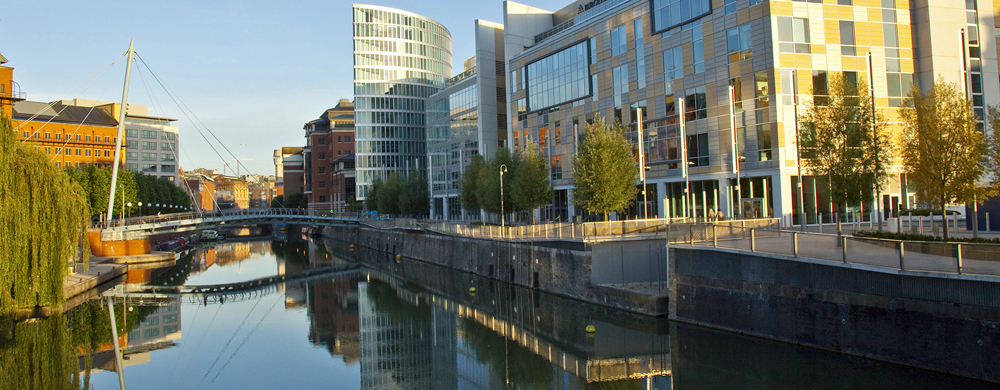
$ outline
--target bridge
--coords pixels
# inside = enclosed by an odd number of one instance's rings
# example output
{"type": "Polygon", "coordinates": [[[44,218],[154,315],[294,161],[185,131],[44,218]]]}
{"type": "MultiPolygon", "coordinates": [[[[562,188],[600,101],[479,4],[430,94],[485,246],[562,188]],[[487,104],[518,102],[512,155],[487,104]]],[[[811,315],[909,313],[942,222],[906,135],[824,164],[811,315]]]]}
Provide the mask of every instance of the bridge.
{"type": "Polygon", "coordinates": [[[114,220],[104,226],[100,226],[102,240],[110,241],[141,238],[160,233],[184,232],[216,228],[228,225],[270,224],[279,223],[311,225],[337,223],[358,223],[360,217],[355,213],[346,213],[342,214],[283,208],[259,208],[255,209],[243,209],[221,210],[210,212],[189,212],[126,218],[114,220]]]}

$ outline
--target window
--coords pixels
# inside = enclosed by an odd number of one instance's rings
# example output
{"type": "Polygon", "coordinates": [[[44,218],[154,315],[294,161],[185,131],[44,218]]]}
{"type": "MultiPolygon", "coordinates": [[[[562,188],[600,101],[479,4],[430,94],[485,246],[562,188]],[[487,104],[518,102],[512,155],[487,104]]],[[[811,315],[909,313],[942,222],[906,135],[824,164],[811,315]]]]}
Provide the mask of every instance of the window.
{"type": "Polygon", "coordinates": [[[129,140],[130,141],[126,141],[126,147],[134,149],[139,147],[139,141],[135,141],[129,140]]]}
{"type": "Polygon", "coordinates": [[[586,59],[588,42],[584,41],[529,64],[526,67],[528,103],[529,111],[535,111],[585,97],[591,93],[587,79],[590,75],[586,59]]]}
{"type": "Polygon", "coordinates": [[[160,329],[158,328],[154,328],[150,329],[146,329],[144,332],[144,338],[151,338],[158,337],[160,329]]]}
{"type": "Polygon", "coordinates": [[[142,138],[154,139],[158,138],[155,130],[142,130],[142,138]]]}
{"type": "Polygon", "coordinates": [[[318,144],[320,145],[324,145],[325,143],[325,139],[323,138],[318,138],[318,144]]]}
{"type": "Polygon", "coordinates": [[[562,171],[561,156],[551,156],[551,168],[552,180],[558,180],[562,179],[562,171]]]}
{"type": "Polygon", "coordinates": [[[728,15],[736,12],[737,11],[736,0],[725,0],[724,5],[725,3],[725,14],[728,15]]]}
{"type": "Polygon", "coordinates": [[[648,113],[646,100],[640,100],[642,101],[635,102],[630,105],[630,119],[631,123],[635,123],[640,120],[645,122],[648,118],[648,113]],[[639,117],[639,109],[641,109],[641,120],[639,117]]]}
{"type": "Polygon", "coordinates": [[[104,137],[104,142],[107,143],[111,142],[110,141],[110,138],[107,136],[104,137]]]}
{"type": "Polygon", "coordinates": [[[692,29],[692,54],[694,65],[694,73],[699,73],[705,71],[704,56],[704,50],[702,26],[701,26],[700,22],[696,22],[696,24],[692,29]]]}
{"type": "Polygon", "coordinates": [[[175,149],[175,144],[171,143],[161,143],[161,150],[166,151],[174,151],[175,149]]]}
{"type": "Polygon", "coordinates": [[[319,188],[325,188],[326,186],[326,182],[324,181],[320,181],[319,184],[319,188]]]}
{"type": "Polygon", "coordinates": [[[142,149],[147,150],[157,150],[157,142],[151,142],[143,141],[142,144],[142,149]]]}
{"type": "MultiPolygon", "coordinates": [[[[768,161],[772,159],[772,128],[774,127],[774,123],[768,123],[764,124],[757,124],[758,155],[759,161],[768,161]]],[[[760,110],[765,112],[768,110],[760,110]]]]}
{"type": "Polygon", "coordinates": [[[322,160],[325,159],[325,153],[319,153],[318,155],[318,159],[322,160]]]}
{"type": "Polygon", "coordinates": [[[55,135],[55,139],[58,140],[62,139],[61,138],[61,134],[60,133],[56,133],[55,135]]]}
{"type": "Polygon", "coordinates": [[[322,166],[318,168],[318,172],[321,173],[325,173],[325,167],[322,167],[322,166]]]}
{"type": "Polygon", "coordinates": [[[674,95],[673,81],[678,80],[684,77],[684,56],[681,51],[681,47],[679,46],[672,49],[663,50],[663,90],[665,95],[674,95]]]}
{"type": "Polygon", "coordinates": [[[620,55],[626,52],[626,46],[627,38],[625,25],[621,25],[611,30],[610,34],[611,44],[611,50],[612,56],[620,55]]]}
{"type": "Polygon", "coordinates": [[[856,55],[854,25],[854,21],[842,21],[839,22],[840,32],[840,42],[842,55],[852,56],[856,55]]]}
{"type": "Polygon", "coordinates": [[[163,323],[166,324],[173,323],[177,321],[177,315],[175,314],[173,315],[165,315],[161,318],[163,318],[163,323]]]}
{"type": "Polygon", "coordinates": [[[759,71],[754,73],[755,97],[755,108],[759,109],[770,106],[769,101],[769,75],[768,71],[759,71]]]}
{"type": "Polygon", "coordinates": [[[685,108],[686,120],[690,121],[707,118],[707,110],[706,87],[704,86],[689,89],[686,91],[685,104],[685,108]]]}
{"type": "Polygon", "coordinates": [[[136,160],[139,158],[138,153],[139,152],[126,152],[126,160],[136,160]]]}
{"type": "Polygon", "coordinates": [[[779,43],[779,51],[790,53],[811,53],[810,47],[809,20],[805,18],[778,17],[779,43]]]}
{"type": "Polygon", "coordinates": [[[157,168],[156,164],[142,164],[142,171],[145,172],[156,172],[157,168]]]}
{"type": "Polygon", "coordinates": [[[127,138],[128,137],[138,137],[138,130],[136,129],[127,129],[125,130],[127,138]]]}
{"type": "Polygon", "coordinates": [[[47,140],[51,138],[51,133],[47,132],[46,132],[44,136],[45,139],[47,140]]]}
{"type": "Polygon", "coordinates": [[[853,5],[853,4],[852,0],[838,0],[838,5],[849,5],[847,6],[853,5]]]}
{"type": "Polygon", "coordinates": [[[175,140],[176,138],[176,134],[171,132],[163,132],[161,135],[161,139],[170,140],[175,140]]]}
{"type": "Polygon", "coordinates": [[[322,202],[326,202],[326,196],[322,196],[322,194],[319,198],[319,201],[322,202]]]}
{"type": "Polygon", "coordinates": [[[84,151],[84,155],[87,157],[91,156],[91,150],[89,149],[85,149],[84,151]]]}
{"type": "Polygon", "coordinates": [[[349,143],[350,141],[351,143],[351,136],[345,136],[345,142],[349,143]]]}
{"type": "Polygon", "coordinates": [[[157,154],[155,153],[142,153],[142,160],[145,161],[156,161],[157,159],[157,154]]]}
{"type": "Polygon", "coordinates": [[[637,77],[637,88],[642,89],[646,87],[645,69],[644,58],[645,60],[644,49],[642,19],[640,18],[634,20],[635,41],[636,67],[637,77]]]}
{"type": "Polygon", "coordinates": [[[913,76],[909,73],[887,73],[889,104],[890,107],[901,107],[912,89],[913,76]]]}
{"type": "Polygon", "coordinates": [[[735,111],[739,112],[739,111],[743,109],[742,94],[742,85],[740,76],[730,79],[729,85],[733,88],[733,94],[732,98],[735,111]]]}
{"type": "Polygon", "coordinates": [[[75,151],[75,155],[80,157],[82,152],[80,148],[76,148],[75,151]]]}
{"type": "Polygon", "coordinates": [[[160,162],[172,162],[176,161],[175,155],[173,154],[163,154],[162,153],[160,162]]]}
{"type": "Polygon", "coordinates": [[[86,142],[90,142],[91,140],[91,135],[90,137],[89,135],[85,137],[86,142]]]}
{"type": "Polygon", "coordinates": [[[729,55],[729,62],[732,63],[752,58],[752,44],[751,25],[748,23],[731,29],[727,30],[727,48],[729,55]]]}
{"type": "Polygon", "coordinates": [[[817,106],[824,106],[829,104],[829,97],[827,72],[820,70],[814,70],[812,74],[812,88],[814,100],[813,104],[817,106]]]}
{"type": "Polygon", "coordinates": [[[652,13],[655,32],[659,32],[701,17],[708,14],[712,11],[710,0],[653,0],[652,13]]]}
{"type": "Polygon", "coordinates": [[[138,171],[138,164],[136,163],[126,163],[126,168],[131,171],[138,171]]]}
{"type": "Polygon", "coordinates": [[[45,147],[44,150],[45,154],[51,154],[51,148],[49,147],[45,147]]]}
{"type": "Polygon", "coordinates": [[[590,59],[589,63],[592,64],[596,63],[597,59],[597,53],[596,55],[597,47],[597,42],[596,37],[592,37],[589,41],[589,55],[590,59]]]}
{"type": "Polygon", "coordinates": [[[626,64],[612,69],[613,94],[615,111],[614,114],[616,120],[623,121],[621,110],[622,108],[622,95],[627,94],[629,90],[628,79],[628,65],[626,64]]]}
{"type": "Polygon", "coordinates": [[[708,166],[709,164],[709,155],[708,134],[702,133],[704,134],[690,135],[687,136],[687,151],[689,166],[693,167],[708,166]]]}

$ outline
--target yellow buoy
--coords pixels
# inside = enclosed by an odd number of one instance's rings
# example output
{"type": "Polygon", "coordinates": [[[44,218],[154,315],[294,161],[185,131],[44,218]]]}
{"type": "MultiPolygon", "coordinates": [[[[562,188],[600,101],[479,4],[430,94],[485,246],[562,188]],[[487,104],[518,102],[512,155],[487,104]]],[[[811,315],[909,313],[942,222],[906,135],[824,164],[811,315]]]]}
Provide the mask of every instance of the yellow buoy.
{"type": "Polygon", "coordinates": [[[587,325],[586,328],[586,332],[591,334],[596,332],[596,329],[594,325],[587,325]]]}
{"type": "Polygon", "coordinates": [[[477,291],[475,287],[470,287],[469,290],[469,292],[473,294],[477,291]]]}
{"type": "Polygon", "coordinates": [[[401,262],[402,256],[398,254],[396,256],[396,261],[397,263],[401,262]]]}
{"type": "Polygon", "coordinates": [[[354,249],[354,244],[350,244],[349,250],[350,249],[352,252],[354,249]]]}

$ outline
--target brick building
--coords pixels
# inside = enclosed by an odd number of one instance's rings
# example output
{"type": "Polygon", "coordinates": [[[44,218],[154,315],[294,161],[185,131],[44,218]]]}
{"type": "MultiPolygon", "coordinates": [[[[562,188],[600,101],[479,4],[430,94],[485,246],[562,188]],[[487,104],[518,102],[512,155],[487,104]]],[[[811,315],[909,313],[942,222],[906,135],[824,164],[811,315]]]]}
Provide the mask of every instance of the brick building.
{"type": "Polygon", "coordinates": [[[319,118],[306,123],[304,127],[307,144],[303,150],[304,170],[304,192],[308,197],[310,210],[325,211],[334,210],[338,198],[342,208],[345,201],[345,191],[341,189],[335,192],[332,184],[334,168],[332,163],[337,159],[354,154],[354,104],[346,99],[341,99],[336,107],[326,110],[319,118]]]}

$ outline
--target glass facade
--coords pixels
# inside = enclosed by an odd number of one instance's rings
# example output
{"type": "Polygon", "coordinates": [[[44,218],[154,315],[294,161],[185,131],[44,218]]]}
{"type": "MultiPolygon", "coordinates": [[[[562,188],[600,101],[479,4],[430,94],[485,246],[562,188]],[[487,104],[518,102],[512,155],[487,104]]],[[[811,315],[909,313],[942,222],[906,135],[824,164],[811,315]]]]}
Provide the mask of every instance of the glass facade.
{"type": "Polygon", "coordinates": [[[589,74],[587,57],[589,50],[587,41],[583,41],[565,49],[527,65],[528,111],[535,111],[585,97],[590,95],[589,74]]]}
{"type": "Polygon", "coordinates": [[[662,31],[698,18],[708,14],[712,12],[711,2],[708,0],[653,0],[652,7],[654,26],[654,31],[662,31]]]}
{"type": "Polygon", "coordinates": [[[451,75],[451,34],[445,27],[430,19],[404,11],[378,6],[354,5],[353,11],[356,155],[356,171],[357,199],[365,199],[369,185],[377,178],[385,178],[390,171],[426,170],[427,112],[435,112],[432,107],[425,111],[426,99],[444,87],[445,82],[451,75]]]}

